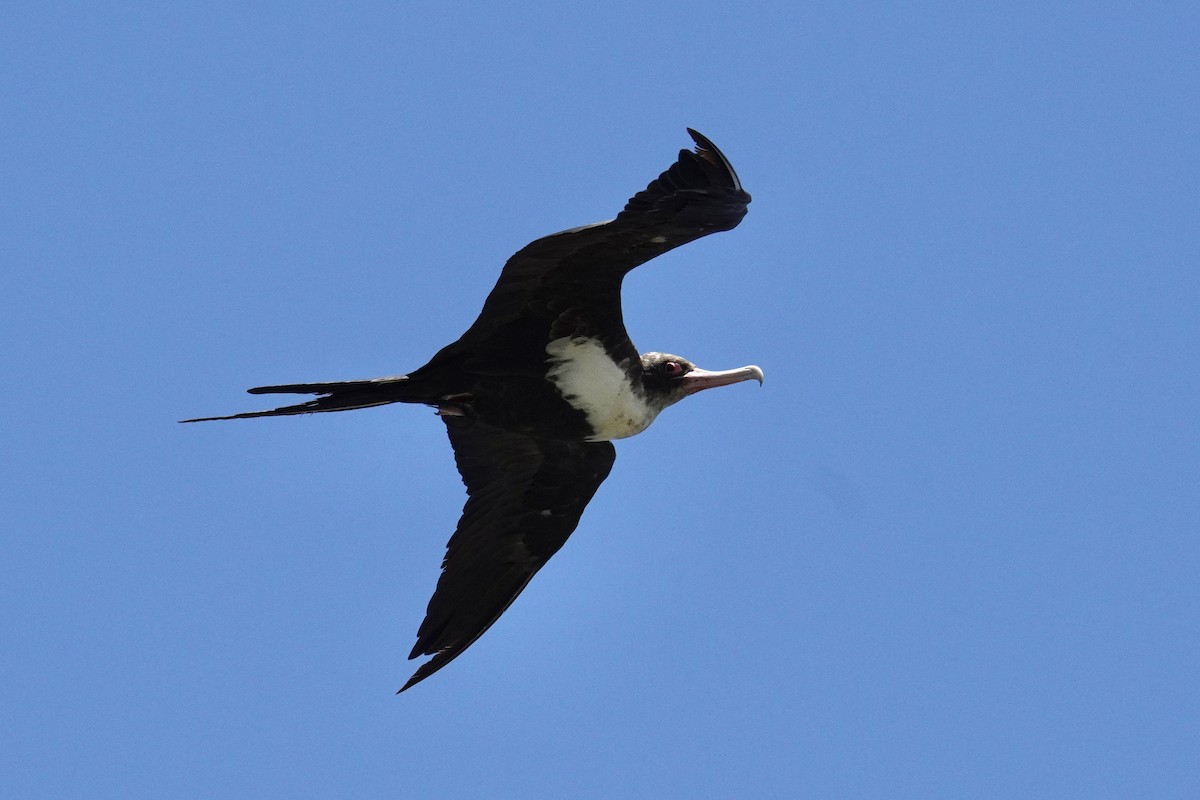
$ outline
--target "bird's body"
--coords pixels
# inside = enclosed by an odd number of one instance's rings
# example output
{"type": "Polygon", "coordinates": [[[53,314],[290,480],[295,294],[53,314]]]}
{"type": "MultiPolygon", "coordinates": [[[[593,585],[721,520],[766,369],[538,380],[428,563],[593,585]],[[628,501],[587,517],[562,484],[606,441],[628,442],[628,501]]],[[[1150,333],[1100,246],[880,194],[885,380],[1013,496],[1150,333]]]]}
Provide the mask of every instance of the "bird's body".
{"type": "Polygon", "coordinates": [[[494,622],[573,531],[585,507],[610,470],[616,455],[610,440],[636,435],[650,425],[663,408],[700,389],[763,377],[757,366],[717,373],[700,370],[684,359],[663,353],[638,354],[624,328],[620,299],[621,280],[631,269],[678,245],[738,225],[750,200],[725,157],[704,137],[691,130],[697,151],[681,151],[677,162],[629,202],[614,220],[564,231],[532,242],[509,260],[476,321],[458,340],[439,351],[427,364],[406,375],[368,380],[258,387],[250,393],[303,393],[320,395],[316,400],[276,409],[189,421],[275,416],[354,409],[400,402],[431,405],[444,420],[469,497],[443,563],[443,571],[410,657],[433,655],[402,688],[407,689],[458,656],[494,622]]]}

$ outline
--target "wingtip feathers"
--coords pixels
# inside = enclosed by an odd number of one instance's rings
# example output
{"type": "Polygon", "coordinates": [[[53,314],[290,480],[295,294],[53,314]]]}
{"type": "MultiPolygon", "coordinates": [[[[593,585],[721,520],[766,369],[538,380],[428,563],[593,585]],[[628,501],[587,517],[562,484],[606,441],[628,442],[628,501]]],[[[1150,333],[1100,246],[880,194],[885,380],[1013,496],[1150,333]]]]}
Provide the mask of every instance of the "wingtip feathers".
{"type": "Polygon", "coordinates": [[[726,173],[732,181],[732,187],[736,190],[742,190],[742,186],[734,168],[722,151],[705,136],[694,129],[687,127],[687,131],[695,143],[695,155],[726,173]]]}

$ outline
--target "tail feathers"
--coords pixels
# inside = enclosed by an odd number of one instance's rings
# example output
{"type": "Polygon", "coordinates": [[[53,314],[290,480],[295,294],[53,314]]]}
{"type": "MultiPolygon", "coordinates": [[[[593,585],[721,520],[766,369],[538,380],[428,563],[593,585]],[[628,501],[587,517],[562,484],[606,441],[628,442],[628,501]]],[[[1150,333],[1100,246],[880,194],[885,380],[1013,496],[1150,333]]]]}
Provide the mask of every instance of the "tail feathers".
{"type": "Polygon", "coordinates": [[[247,390],[253,394],[287,393],[304,394],[320,394],[325,396],[303,403],[274,409],[211,417],[181,420],[186,423],[290,415],[347,410],[371,407],[397,402],[423,402],[422,398],[414,397],[404,390],[408,380],[406,375],[374,379],[342,382],[281,385],[258,387],[247,390]]]}
{"type": "Polygon", "coordinates": [[[298,394],[330,394],[357,389],[375,389],[394,386],[408,381],[408,376],[390,376],[380,378],[339,382],[290,384],[257,387],[246,390],[252,394],[293,393],[298,394]]]}

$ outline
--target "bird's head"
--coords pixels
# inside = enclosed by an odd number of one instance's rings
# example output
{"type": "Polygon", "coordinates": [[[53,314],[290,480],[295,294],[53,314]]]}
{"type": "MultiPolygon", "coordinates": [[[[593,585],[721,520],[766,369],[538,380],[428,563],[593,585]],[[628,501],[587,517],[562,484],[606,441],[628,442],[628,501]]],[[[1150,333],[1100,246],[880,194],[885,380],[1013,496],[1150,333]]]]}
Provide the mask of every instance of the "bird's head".
{"type": "Polygon", "coordinates": [[[663,409],[690,395],[705,389],[732,384],[748,380],[755,380],[762,384],[764,376],[760,368],[754,365],[723,371],[709,371],[697,367],[687,359],[667,353],[652,352],[642,355],[642,383],[647,396],[652,399],[663,409]]]}

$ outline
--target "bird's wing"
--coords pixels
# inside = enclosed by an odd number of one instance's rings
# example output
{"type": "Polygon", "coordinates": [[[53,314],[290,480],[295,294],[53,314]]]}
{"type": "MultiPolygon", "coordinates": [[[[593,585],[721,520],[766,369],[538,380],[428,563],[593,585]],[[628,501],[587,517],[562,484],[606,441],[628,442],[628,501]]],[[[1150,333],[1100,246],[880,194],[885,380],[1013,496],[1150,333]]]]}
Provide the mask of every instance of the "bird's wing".
{"type": "Polygon", "coordinates": [[[461,356],[464,351],[477,353],[480,361],[494,361],[504,353],[492,352],[491,342],[503,343],[509,351],[519,342],[523,352],[540,353],[548,341],[565,335],[617,337],[625,341],[605,341],[606,345],[631,349],[621,316],[620,285],[625,274],[646,261],[703,236],[735,227],[746,213],[750,200],[728,160],[707,138],[689,128],[696,145],[695,151],[681,150],[677,161],[642,191],[633,196],[615,219],[550,235],[530,243],[510,258],[478,317],[462,338],[437,355],[431,365],[443,357],[461,356]]]}
{"type": "Polygon", "coordinates": [[[400,691],[405,690],[445,666],[467,648],[499,618],[535,574],[564,543],[577,526],[583,510],[610,471],[616,452],[611,442],[589,442],[540,439],[497,429],[463,417],[443,417],[468,496],[463,514],[449,542],[438,584],[417,635],[418,640],[409,657],[434,656],[420,667],[400,691]]]}

